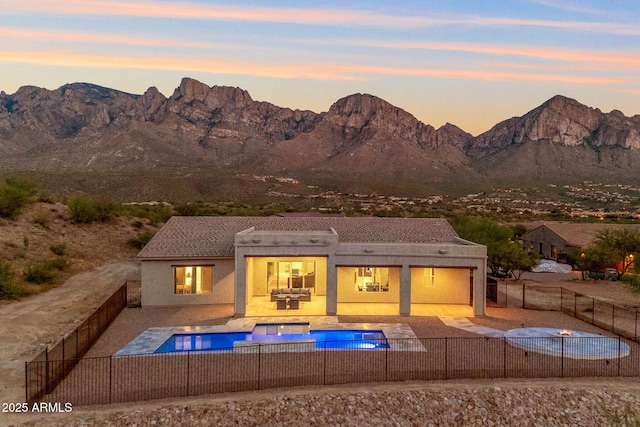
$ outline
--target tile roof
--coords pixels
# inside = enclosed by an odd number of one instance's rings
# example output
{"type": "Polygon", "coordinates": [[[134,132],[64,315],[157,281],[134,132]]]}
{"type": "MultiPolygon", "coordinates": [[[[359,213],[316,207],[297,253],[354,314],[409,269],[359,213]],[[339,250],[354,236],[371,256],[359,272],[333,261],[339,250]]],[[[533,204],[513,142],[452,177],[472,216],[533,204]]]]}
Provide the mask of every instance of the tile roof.
{"type": "Polygon", "coordinates": [[[426,244],[441,243],[456,244],[458,236],[445,219],[427,218],[316,217],[211,217],[197,216],[189,217],[173,216],[162,228],[137,256],[141,258],[224,257],[234,257],[234,239],[236,233],[254,227],[256,231],[320,231],[335,228],[340,243],[422,243],[426,244]]]}
{"type": "MultiPolygon", "coordinates": [[[[545,226],[566,241],[569,245],[581,247],[586,246],[593,242],[600,233],[606,230],[629,229],[634,229],[640,232],[640,224],[618,224],[596,223],[581,223],[559,222],[542,222],[538,227],[545,226]]],[[[523,235],[523,239],[526,234],[536,229],[532,229],[523,235]]]]}

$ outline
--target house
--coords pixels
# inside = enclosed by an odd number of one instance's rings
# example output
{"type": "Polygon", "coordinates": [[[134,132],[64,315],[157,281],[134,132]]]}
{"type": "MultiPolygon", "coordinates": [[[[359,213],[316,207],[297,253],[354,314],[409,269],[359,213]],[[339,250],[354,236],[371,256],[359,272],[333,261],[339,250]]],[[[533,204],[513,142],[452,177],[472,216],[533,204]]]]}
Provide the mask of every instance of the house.
{"type": "Polygon", "coordinates": [[[574,251],[578,252],[589,245],[597,238],[599,234],[607,230],[612,230],[629,228],[640,231],[640,224],[634,224],[579,223],[560,222],[545,222],[537,224],[522,235],[522,239],[525,249],[539,253],[544,258],[564,261],[574,251]]]}
{"type": "Polygon", "coordinates": [[[335,315],[349,305],[361,314],[376,313],[376,307],[393,307],[394,314],[409,315],[420,305],[436,304],[465,306],[476,316],[485,315],[486,275],[486,247],[461,239],[444,219],[416,218],[288,217],[174,217],[170,219],[138,255],[142,264],[142,307],[205,304],[234,304],[235,316],[248,316],[247,307],[274,309],[276,293],[302,288],[308,295],[309,302],[302,304],[298,314],[305,314],[305,308],[316,307],[316,314],[335,315]]]}

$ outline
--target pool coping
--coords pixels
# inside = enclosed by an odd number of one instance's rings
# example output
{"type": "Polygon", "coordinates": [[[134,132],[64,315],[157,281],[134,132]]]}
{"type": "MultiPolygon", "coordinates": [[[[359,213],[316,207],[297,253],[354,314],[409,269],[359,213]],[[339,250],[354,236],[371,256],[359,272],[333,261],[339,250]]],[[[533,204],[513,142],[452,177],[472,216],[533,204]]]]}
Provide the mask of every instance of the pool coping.
{"type": "MultiPolygon", "coordinates": [[[[424,351],[424,347],[417,341],[417,337],[409,325],[401,323],[339,323],[337,316],[293,316],[285,317],[250,317],[231,319],[225,325],[203,326],[157,327],[147,329],[114,354],[114,356],[145,355],[154,354],[157,349],[174,334],[206,333],[243,332],[251,332],[256,324],[273,323],[310,323],[310,329],[317,330],[382,330],[389,342],[391,351],[424,351]]],[[[290,346],[282,350],[293,351],[290,346]]],[[[246,346],[241,346],[238,350],[246,349],[246,346]]]]}

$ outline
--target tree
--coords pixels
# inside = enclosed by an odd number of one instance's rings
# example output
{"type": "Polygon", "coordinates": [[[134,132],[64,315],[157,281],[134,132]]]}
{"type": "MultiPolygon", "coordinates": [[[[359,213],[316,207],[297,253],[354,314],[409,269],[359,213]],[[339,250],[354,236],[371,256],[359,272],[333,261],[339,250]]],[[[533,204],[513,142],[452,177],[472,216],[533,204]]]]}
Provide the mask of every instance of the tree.
{"type": "Polygon", "coordinates": [[[610,229],[599,233],[593,243],[586,248],[578,255],[577,250],[572,256],[576,269],[583,272],[583,279],[587,278],[585,272],[589,272],[602,273],[603,278],[607,266],[615,265],[616,269],[620,266],[617,276],[618,280],[633,267],[636,259],[640,254],[640,232],[630,229],[610,229]]]}
{"type": "Polygon", "coordinates": [[[487,246],[487,264],[493,274],[495,274],[501,269],[507,272],[515,273],[516,269],[518,272],[518,278],[525,271],[529,271],[532,267],[536,265],[539,259],[537,254],[531,254],[527,251],[518,243],[514,239],[514,228],[502,225],[490,219],[477,217],[460,216],[455,218],[451,222],[452,226],[461,237],[467,240],[487,246]]]}
{"type": "Polygon", "coordinates": [[[524,250],[520,244],[515,242],[509,242],[509,244],[505,245],[502,250],[502,259],[501,261],[503,266],[507,271],[511,272],[516,280],[520,280],[522,273],[529,271],[539,263],[540,258],[539,254],[524,250]]]}

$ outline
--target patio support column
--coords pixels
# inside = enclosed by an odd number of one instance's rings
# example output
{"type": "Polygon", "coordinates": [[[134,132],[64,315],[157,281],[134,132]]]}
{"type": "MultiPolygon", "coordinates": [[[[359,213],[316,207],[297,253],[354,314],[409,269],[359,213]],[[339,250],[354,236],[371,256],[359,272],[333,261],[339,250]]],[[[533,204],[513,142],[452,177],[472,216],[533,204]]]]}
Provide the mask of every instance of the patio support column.
{"type": "Polygon", "coordinates": [[[247,287],[246,283],[247,277],[247,265],[245,256],[241,252],[236,250],[235,264],[234,281],[235,290],[234,295],[234,317],[244,317],[246,313],[246,299],[247,287]]]}
{"type": "Polygon", "coordinates": [[[337,313],[337,270],[334,256],[329,255],[327,259],[326,268],[327,268],[326,275],[326,314],[330,316],[335,316],[337,313]]]}
{"type": "Polygon", "coordinates": [[[474,316],[486,316],[486,259],[477,266],[479,267],[475,269],[474,280],[474,297],[473,306],[474,316]]]}
{"type": "Polygon", "coordinates": [[[408,265],[403,264],[400,271],[400,289],[399,314],[405,316],[409,316],[411,312],[411,271],[408,265]]]}

